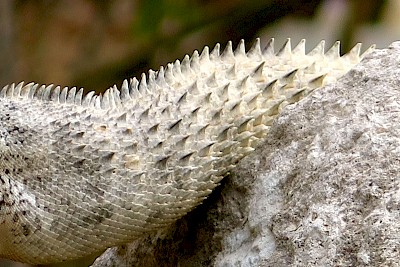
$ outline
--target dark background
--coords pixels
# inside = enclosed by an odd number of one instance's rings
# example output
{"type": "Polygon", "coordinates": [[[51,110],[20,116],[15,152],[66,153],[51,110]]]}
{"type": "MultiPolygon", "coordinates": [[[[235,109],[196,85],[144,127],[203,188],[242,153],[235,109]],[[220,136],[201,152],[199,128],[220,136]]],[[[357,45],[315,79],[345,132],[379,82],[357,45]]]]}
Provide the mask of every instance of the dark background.
{"type": "Polygon", "coordinates": [[[395,39],[400,30],[398,1],[324,0],[274,0],[245,1],[241,0],[144,0],[129,1],[125,0],[106,1],[84,0],[62,0],[58,1],[44,0],[38,1],[0,0],[0,86],[20,81],[81,87],[100,92],[115,84],[120,86],[124,78],[137,76],[151,68],[157,70],[160,66],[191,53],[196,49],[201,51],[204,45],[212,47],[219,41],[223,47],[229,39],[236,45],[242,37],[250,46],[255,37],[261,37],[264,43],[273,36],[279,45],[288,37],[292,37],[293,45],[303,38],[308,40],[307,48],[311,49],[320,39],[325,39],[329,47],[335,40],[342,40],[343,53],[360,40],[368,45],[375,43],[382,47],[387,45],[395,39]]]}
{"type": "MultiPolygon", "coordinates": [[[[125,78],[138,77],[149,69],[157,70],[160,66],[181,58],[186,54],[190,54],[196,49],[201,51],[205,45],[212,47],[219,41],[223,47],[231,39],[235,47],[241,39],[245,39],[248,48],[257,36],[265,44],[269,38],[274,37],[277,45],[281,45],[290,36],[294,45],[303,38],[307,39],[307,49],[311,50],[321,39],[325,39],[328,47],[338,40],[342,41],[342,53],[347,51],[357,42],[365,43],[364,49],[374,43],[379,47],[385,47],[398,38],[400,31],[400,1],[322,0],[305,1],[301,0],[260,0],[256,1],[234,0],[138,0],[134,1],[124,0],[105,1],[85,0],[62,0],[58,1],[46,0],[31,1],[15,0],[0,0],[0,86],[20,81],[84,88],[86,92],[92,90],[101,92],[115,84],[119,87],[125,78]]],[[[0,266],[27,266],[4,262],[0,261],[0,266]]]]}

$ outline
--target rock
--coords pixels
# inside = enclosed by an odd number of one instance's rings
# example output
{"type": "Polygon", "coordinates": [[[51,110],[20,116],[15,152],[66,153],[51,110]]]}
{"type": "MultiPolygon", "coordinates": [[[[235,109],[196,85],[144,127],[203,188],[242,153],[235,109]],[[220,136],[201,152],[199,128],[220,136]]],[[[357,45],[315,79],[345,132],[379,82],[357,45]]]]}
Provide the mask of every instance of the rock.
{"type": "Polygon", "coordinates": [[[277,119],[271,130],[268,140],[253,154],[240,162],[237,169],[224,180],[219,188],[201,205],[166,231],[151,234],[129,245],[110,249],[97,259],[93,266],[299,266],[397,266],[400,259],[400,50],[400,42],[392,44],[388,49],[376,50],[335,84],[320,89],[298,103],[287,107],[277,119]]]}

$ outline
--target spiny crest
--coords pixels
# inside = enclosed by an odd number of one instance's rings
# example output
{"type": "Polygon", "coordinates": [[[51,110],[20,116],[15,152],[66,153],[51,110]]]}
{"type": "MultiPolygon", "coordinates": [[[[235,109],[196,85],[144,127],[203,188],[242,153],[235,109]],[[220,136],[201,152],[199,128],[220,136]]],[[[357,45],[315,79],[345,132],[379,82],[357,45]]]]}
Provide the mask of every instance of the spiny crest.
{"type": "MultiPolygon", "coordinates": [[[[236,78],[237,65],[242,60],[260,62],[254,71],[252,75],[257,78],[262,79],[263,70],[266,62],[280,62],[280,60],[290,60],[294,57],[315,57],[315,59],[322,59],[333,62],[337,59],[341,58],[353,64],[357,63],[367,54],[373,50],[376,46],[370,46],[362,55],[360,52],[361,44],[359,43],[348,53],[341,57],[340,54],[340,42],[338,41],[325,53],[325,41],[321,41],[312,51],[307,54],[305,52],[305,39],[301,40],[295,48],[291,49],[291,42],[290,37],[278,52],[274,53],[274,38],[270,39],[265,48],[261,49],[259,37],[257,38],[251,48],[246,52],[244,40],[241,40],[235,50],[233,50],[231,41],[228,42],[223,52],[220,54],[220,45],[218,42],[212,51],[206,46],[200,55],[196,49],[190,58],[187,54],[182,61],[177,60],[173,63],[169,63],[166,67],[162,67],[157,72],[150,70],[147,78],[143,73],[140,82],[135,78],[130,79],[130,81],[124,80],[120,91],[114,86],[106,90],[103,94],[97,95],[92,91],[84,96],[82,88],[78,90],[74,87],[69,89],[66,87],[55,86],[52,84],[47,86],[31,83],[24,85],[24,82],[5,86],[0,92],[0,98],[36,99],[42,101],[52,101],[60,104],[79,105],[86,107],[105,109],[110,109],[115,108],[131,101],[135,101],[145,95],[151,95],[164,88],[173,87],[188,77],[195,77],[202,67],[219,61],[233,65],[228,69],[228,74],[232,79],[236,78]]],[[[217,87],[215,72],[209,75],[207,85],[213,87],[217,87]]],[[[304,69],[310,73],[316,72],[314,63],[304,69]]],[[[282,75],[288,77],[292,74],[287,73],[282,75]]],[[[321,80],[321,77],[316,77],[314,81],[321,80]]]]}

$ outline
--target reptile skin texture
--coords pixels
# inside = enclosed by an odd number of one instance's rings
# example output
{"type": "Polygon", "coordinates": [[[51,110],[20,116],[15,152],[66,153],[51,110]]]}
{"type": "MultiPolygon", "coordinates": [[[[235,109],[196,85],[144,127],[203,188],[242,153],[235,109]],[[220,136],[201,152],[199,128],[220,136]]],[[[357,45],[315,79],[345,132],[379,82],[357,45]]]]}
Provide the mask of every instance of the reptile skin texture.
{"type": "Polygon", "coordinates": [[[305,53],[305,39],[292,49],[289,39],[278,52],[274,51],[273,38],[263,50],[258,39],[247,53],[243,40],[234,51],[230,41],[221,54],[219,44],[210,52],[206,46],[200,55],[197,51],[190,56],[142,76],[140,82],[136,78],[124,81],[120,90],[114,86],[101,95],[56,86],[42,86],[32,83],[5,86],[0,93],[0,257],[32,264],[44,264],[76,259],[118,245],[130,242],[146,233],[167,227],[201,203],[240,159],[252,152],[266,137],[274,119],[286,105],[295,103],[316,89],[333,82],[346,73],[374,48],[372,47],[361,55],[359,43],[346,55],[340,56],[338,41],[325,53],[323,40],[310,53],[305,53]]]}

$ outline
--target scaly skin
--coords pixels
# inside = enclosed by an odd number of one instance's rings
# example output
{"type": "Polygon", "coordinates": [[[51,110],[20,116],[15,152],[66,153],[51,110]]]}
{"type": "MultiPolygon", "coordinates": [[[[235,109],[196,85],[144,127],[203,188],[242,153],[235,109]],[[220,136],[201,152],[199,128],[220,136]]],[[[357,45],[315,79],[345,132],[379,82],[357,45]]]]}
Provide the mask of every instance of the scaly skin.
{"type": "Polygon", "coordinates": [[[196,50],[192,56],[168,65],[157,72],[150,71],[147,80],[144,74],[140,83],[135,79],[124,81],[121,90],[110,88],[101,97],[91,93],[82,97],[82,91],[57,87],[19,84],[4,87],[0,94],[0,257],[32,264],[44,264],[74,259],[134,240],[147,232],[163,228],[176,221],[202,202],[241,158],[252,152],[266,137],[273,120],[285,105],[296,102],[317,88],[334,81],[347,72],[361,60],[359,44],[347,55],[340,57],[338,42],[325,54],[323,41],[310,53],[304,54],[304,39],[291,51],[290,40],[276,55],[273,50],[273,39],[262,52],[258,40],[247,54],[242,41],[234,53],[230,42],[220,56],[218,44],[210,54],[207,46],[200,56],[196,50]]]}

